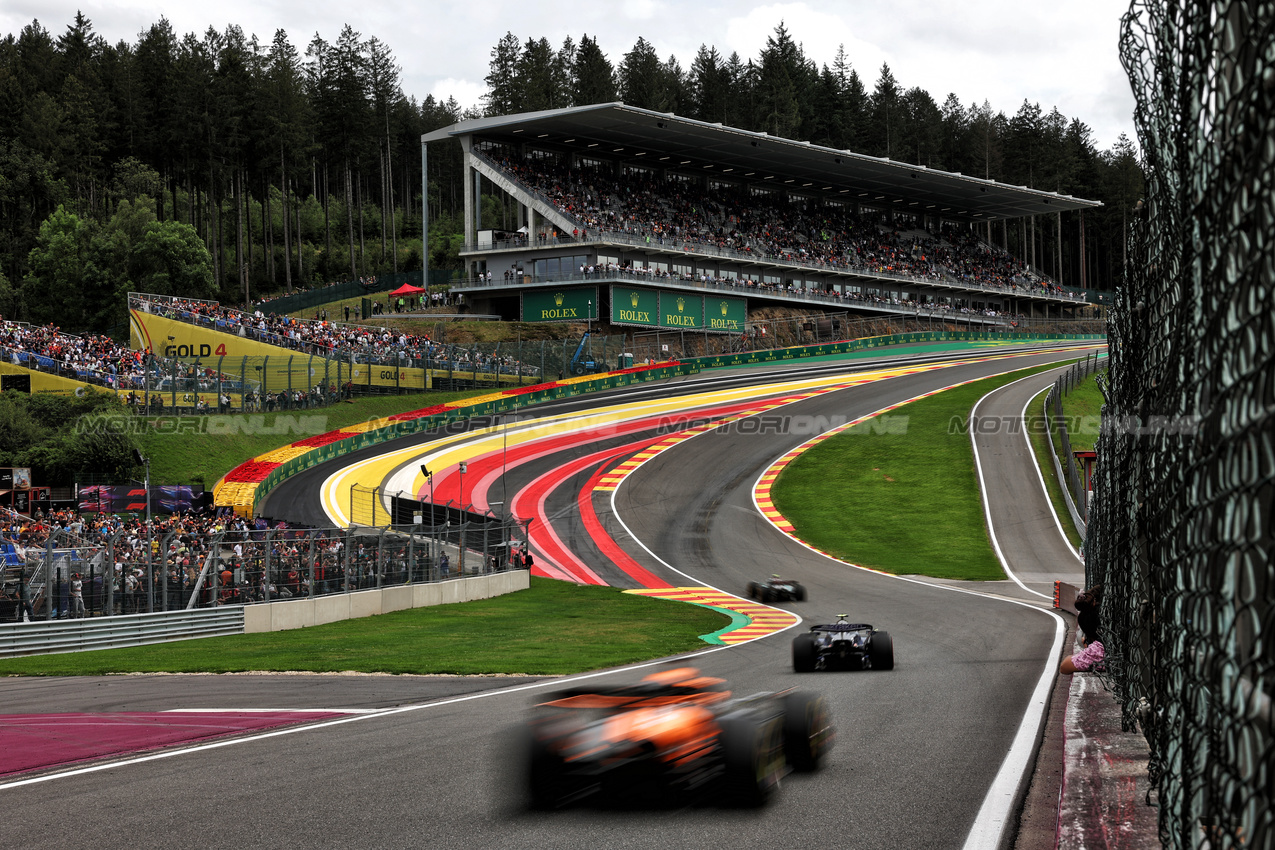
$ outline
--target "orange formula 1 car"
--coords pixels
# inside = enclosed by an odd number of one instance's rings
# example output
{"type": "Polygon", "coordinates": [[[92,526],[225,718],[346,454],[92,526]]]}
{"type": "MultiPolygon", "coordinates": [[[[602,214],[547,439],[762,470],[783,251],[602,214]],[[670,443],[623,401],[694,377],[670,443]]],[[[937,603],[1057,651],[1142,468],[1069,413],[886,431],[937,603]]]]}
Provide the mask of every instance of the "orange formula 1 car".
{"type": "Polygon", "coordinates": [[[528,792],[534,808],[558,808],[600,793],[612,799],[646,799],[685,800],[690,793],[725,805],[760,806],[769,799],[788,770],[815,771],[834,742],[834,730],[822,696],[790,691],[734,698],[722,679],[704,676],[696,668],[682,667],[655,672],[635,684],[603,689],[574,688],[553,693],[552,699],[536,707],[526,729],[528,792]]]}

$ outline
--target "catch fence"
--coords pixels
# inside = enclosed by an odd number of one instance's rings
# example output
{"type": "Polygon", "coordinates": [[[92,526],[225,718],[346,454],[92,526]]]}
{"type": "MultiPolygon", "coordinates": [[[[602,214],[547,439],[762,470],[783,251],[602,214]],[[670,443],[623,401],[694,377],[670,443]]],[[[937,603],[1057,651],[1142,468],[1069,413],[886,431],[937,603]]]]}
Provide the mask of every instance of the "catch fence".
{"type": "Polygon", "coordinates": [[[1166,848],[1275,848],[1275,736],[1272,732],[1272,694],[1275,689],[1275,540],[1275,192],[1275,85],[1275,5],[1267,0],[1220,0],[1192,3],[1150,0],[1134,3],[1124,21],[1121,52],[1136,95],[1136,122],[1148,181],[1145,199],[1133,217],[1127,281],[1113,310],[1104,427],[1098,443],[1097,483],[1086,542],[1086,581],[1105,586],[1102,614],[1114,688],[1128,729],[1140,725],[1148,741],[1161,838],[1166,848]]]}

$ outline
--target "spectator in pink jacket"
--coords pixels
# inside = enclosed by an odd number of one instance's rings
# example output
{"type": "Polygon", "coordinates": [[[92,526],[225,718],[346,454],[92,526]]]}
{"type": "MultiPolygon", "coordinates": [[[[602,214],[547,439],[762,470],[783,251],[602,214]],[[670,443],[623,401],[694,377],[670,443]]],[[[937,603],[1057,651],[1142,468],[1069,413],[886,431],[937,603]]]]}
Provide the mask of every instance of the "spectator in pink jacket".
{"type": "Polygon", "coordinates": [[[1102,586],[1098,585],[1080,594],[1075,603],[1078,613],[1077,622],[1081,632],[1082,651],[1064,658],[1059,671],[1067,676],[1076,672],[1086,672],[1101,664],[1105,657],[1105,649],[1101,639],[1099,613],[1101,605],[1102,586]]]}

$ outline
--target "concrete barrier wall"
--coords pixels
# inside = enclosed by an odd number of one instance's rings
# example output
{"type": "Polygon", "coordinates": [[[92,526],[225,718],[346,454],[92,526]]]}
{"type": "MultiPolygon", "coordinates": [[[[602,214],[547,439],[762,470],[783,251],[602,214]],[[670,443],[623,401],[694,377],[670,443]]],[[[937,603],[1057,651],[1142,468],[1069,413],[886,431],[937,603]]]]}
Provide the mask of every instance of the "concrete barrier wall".
{"type": "Polygon", "coordinates": [[[439,582],[366,590],[307,599],[297,599],[250,605],[244,608],[244,633],[259,633],[309,627],[348,619],[366,617],[394,611],[489,598],[529,588],[529,573],[524,570],[513,570],[488,575],[462,578],[439,582]]]}

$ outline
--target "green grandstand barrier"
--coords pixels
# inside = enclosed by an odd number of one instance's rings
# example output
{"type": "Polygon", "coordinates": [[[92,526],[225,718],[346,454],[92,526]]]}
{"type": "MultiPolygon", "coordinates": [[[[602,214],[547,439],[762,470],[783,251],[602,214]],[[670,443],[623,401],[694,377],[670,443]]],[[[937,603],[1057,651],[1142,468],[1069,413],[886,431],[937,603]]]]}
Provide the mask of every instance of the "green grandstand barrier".
{"type": "Polygon", "coordinates": [[[894,334],[884,336],[816,345],[806,345],[783,349],[770,349],[752,352],[743,352],[730,355],[714,355],[698,358],[690,358],[683,362],[695,364],[699,368],[713,368],[759,364],[807,357],[831,355],[913,342],[1021,340],[1084,340],[1105,339],[1105,334],[1086,334],[998,333],[963,331],[929,331],[894,334]]]}

